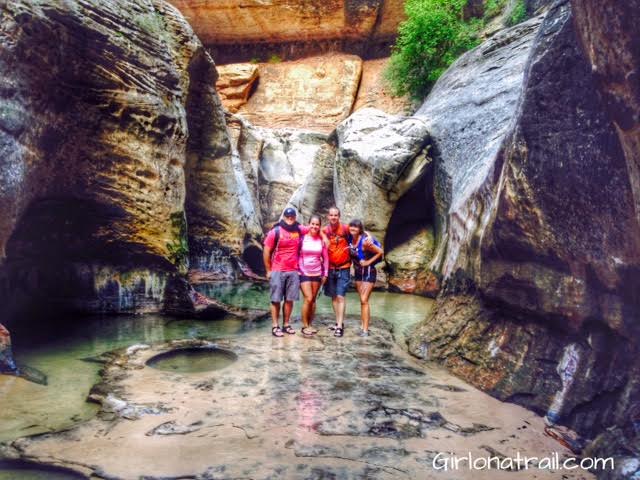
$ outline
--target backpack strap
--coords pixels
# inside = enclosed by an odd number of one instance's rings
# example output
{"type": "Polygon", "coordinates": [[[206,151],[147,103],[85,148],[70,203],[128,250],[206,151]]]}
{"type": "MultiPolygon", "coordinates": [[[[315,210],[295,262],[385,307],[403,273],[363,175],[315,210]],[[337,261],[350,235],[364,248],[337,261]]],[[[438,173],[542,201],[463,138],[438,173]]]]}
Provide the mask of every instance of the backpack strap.
{"type": "Polygon", "coordinates": [[[359,259],[364,260],[366,259],[364,249],[364,241],[366,237],[366,235],[361,233],[357,248],[358,252],[358,255],[359,259]]]}
{"type": "Polygon", "coordinates": [[[274,257],[276,252],[279,245],[280,237],[280,227],[281,226],[277,225],[273,228],[274,230],[274,247],[271,253],[271,257],[273,258],[274,257]]]}
{"type": "Polygon", "coordinates": [[[301,229],[299,225],[298,226],[299,237],[298,252],[298,256],[301,257],[303,256],[302,251],[302,247],[305,236],[305,234],[303,234],[301,229]]]}

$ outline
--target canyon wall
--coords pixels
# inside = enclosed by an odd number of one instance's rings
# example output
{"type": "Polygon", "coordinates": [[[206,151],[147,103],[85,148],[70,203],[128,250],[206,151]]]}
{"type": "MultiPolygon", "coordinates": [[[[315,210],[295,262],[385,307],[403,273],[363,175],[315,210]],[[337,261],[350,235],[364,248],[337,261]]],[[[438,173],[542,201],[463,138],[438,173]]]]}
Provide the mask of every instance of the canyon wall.
{"type": "MultiPolygon", "coordinates": [[[[16,1],[3,2],[0,50],[1,80],[0,150],[0,282],[4,318],[10,322],[23,312],[36,310],[44,314],[62,310],[92,312],[160,311],[167,300],[183,302],[184,290],[176,298],[166,287],[186,273],[188,254],[185,202],[185,166],[188,152],[198,160],[210,154],[212,161],[224,155],[224,122],[205,127],[218,130],[214,138],[203,139],[195,124],[199,121],[189,98],[203,100],[203,89],[215,98],[211,83],[216,74],[214,64],[178,10],[161,1],[98,2],[79,0],[65,3],[16,1]],[[208,149],[198,148],[206,141],[208,149]]],[[[220,108],[213,98],[212,109],[220,108]]]]}
{"type": "Polygon", "coordinates": [[[504,400],[517,402],[589,435],[612,425],[623,425],[639,407],[638,358],[640,263],[640,229],[634,197],[640,180],[625,156],[627,133],[615,125],[607,113],[607,97],[597,93],[603,83],[583,54],[570,3],[561,0],[546,14],[505,31],[460,58],[438,82],[416,116],[425,120],[433,141],[437,252],[431,267],[443,277],[443,290],[433,317],[419,326],[409,344],[414,355],[439,361],[475,385],[504,400]]]}

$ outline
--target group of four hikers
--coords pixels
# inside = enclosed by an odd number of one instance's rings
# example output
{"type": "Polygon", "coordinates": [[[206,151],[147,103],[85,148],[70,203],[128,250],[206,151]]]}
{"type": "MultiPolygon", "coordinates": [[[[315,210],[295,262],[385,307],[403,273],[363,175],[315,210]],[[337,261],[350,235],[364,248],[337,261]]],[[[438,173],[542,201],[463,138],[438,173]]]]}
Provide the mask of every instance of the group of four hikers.
{"type": "Polygon", "coordinates": [[[286,208],[280,221],[270,230],[265,239],[263,258],[270,289],[272,325],[272,334],[277,337],[296,333],[289,323],[294,301],[299,300],[299,289],[304,297],[302,312],[303,335],[312,336],[318,332],[312,325],[319,288],[324,285],[324,294],[331,298],[337,324],[333,328],[335,336],[342,337],[344,330],[345,296],[351,280],[351,265],[354,265],[354,277],[361,304],[361,327],[360,336],[368,336],[370,313],[368,300],[376,281],[376,264],[382,259],[383,251],[378,241],[366,232],[360,220],[353,220],[347,225],[340,222],[340,210],[336,207],[331,207],[328,214],[329,224],[322,229],[319,215],[311,216],[308,227],[298,223],[296,209],[286,208]],[[283,328],[279,326],[280,307],[283,300],[283,328]]]}

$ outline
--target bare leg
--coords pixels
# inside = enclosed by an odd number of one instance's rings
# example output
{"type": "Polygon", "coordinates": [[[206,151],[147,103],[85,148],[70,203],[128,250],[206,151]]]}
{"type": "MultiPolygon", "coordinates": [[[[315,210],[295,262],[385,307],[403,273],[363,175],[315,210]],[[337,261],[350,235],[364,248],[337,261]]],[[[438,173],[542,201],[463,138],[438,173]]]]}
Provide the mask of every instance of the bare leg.
{"type": "Polygon", "coordinates": [[[332,299],[332,304],[334,312],[336,316],[336,323],[339,328],[343,328],[343,324],[346,304],[345,301],[345,297],[341,296],[333,296],[332,299]]]}
{"type": "Polygon", "coordinates": [[[316,304],[317,294],[320,287],[320,282],[309,282],[311,285],[311,300],[309,312],[308,325],[310,327],[315,317],[316,304]]]}
{"type": "Polygon", "coordinates": [[[311,323],[311,318],[312,318],[315,300],[314,294],[313,287],[316,282],[307,281],[300,283],[301,290],[304,297],[302,308],[302,321],[303,327],[309,327],[311,323]]]}
{"type": "Polygon", "coordinates": [[[279,325],[280,302],[271,302],[271,306],[270,308],[272,320],[272,327],[278,327],[279,325]]]}
{"type": "Polygon", "coordinates": [[[368,331],[370,319],[370,313],[369,298],[373,289],[374,284],[370,282],[356,282],[356,288],[358,292],[360,297],[361,307],[361,322],[363,331],[368,331]]]}
{"type": "Polygon", "coordinates": [[[283,311],[283,326],[286,326],[290,324],[290,319],[293,308],[293,301],[286,301],[284,302],[283,311]]]}

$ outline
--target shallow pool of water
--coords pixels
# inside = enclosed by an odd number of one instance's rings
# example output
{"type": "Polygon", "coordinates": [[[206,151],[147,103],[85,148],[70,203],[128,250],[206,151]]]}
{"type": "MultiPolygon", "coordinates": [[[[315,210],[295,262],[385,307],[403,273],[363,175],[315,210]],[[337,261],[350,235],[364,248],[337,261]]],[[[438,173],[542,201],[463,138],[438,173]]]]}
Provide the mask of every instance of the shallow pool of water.
{"type": "Polygon", "coordinates": [[[0,480],[80,480],[86,477],[61,469],[40,467],[36,464],[31,464],[24,462],[4,461],[0,460],[0,480]]]}
{"type": "MultiPolygon", "coordinates": [[[[374,291],[370,298],[371,316],[383,318],[391,324],[398,341],[403,341],[405,335],[411,327],[421,320],[425,319],[433,307],[434,301],[420,296],[374,291]]],[[[247,308],[268,308],[268,285],[248,283],[237,284],[221,283],[210,283],[196,286],[197,290],[206,295],[220,300],[226,303],[247,308]]],[[[346,298],[346,315],[360,316],[360,302],[356,291],[349,291],[346,298]]],[[[333,312],[330,298],[325,296],[321,292],[317,301],[317,314],[332,314],[333,312]]],[[[299,320],[301,308],[301,301],[295,303],[293,313],[294,323],[299,320]]],[[[346,328],[359,328],[360,323],[349,320],[346,324],[346,328]]]]}
{"type": "MultiPolygon", "coordinates": [[[[56,339],[35,344],[16,342],[13,350],[19,363],[38,369],[48,376],[48,386],[40,385],[16,377],[0,375],[0,442],[11,440],[21,436],[60,429],[93,416],[98,406],[85,402],[91,386],[97,382],[101,364],[91,360],[102,353],[138,343],[150,343],[183,338],[213,339],[241,335],[258,330],[268,336],[270,321],[254,324],[231,318],[213,321],[188,320],[148,314],[149,315],[105,317],[86,317],[68,322],[69,327],[56,333],[56,339]]],[[[372,315],[384,318],[394,326],[395,333],[401,337],[406,328],[427,316],[433,302],[422,297],[381,292],[374,292],[371,299],[372,315]]],[[[235,306],[268,309],[268,286],[261,284],[218,284],[202,284],[197,288],[206,294],[235,306]]],[[[359,301],[355,293],[350,292],[347,297],[347,314],[359,314],[359,301]]],[[[317,309],[319,313],[331,313],[330,299],[320,296],[317,309]]],[[[360,322],[349,321],[347,328],[357,328],[360,322]]],[[[300,306],[297,302],[293,316],[299,318],[300,306]]]]}
{"type": "Polygon", "coordinates": [[[157,355],[146,362],[147,366],[161,370],[177,373],[194,373],[211,371],[223,369],[236,361],[238,357],[234,353],[223,349],[197,347],[199,348],[183,348],[174,350],[157,355]]]}

